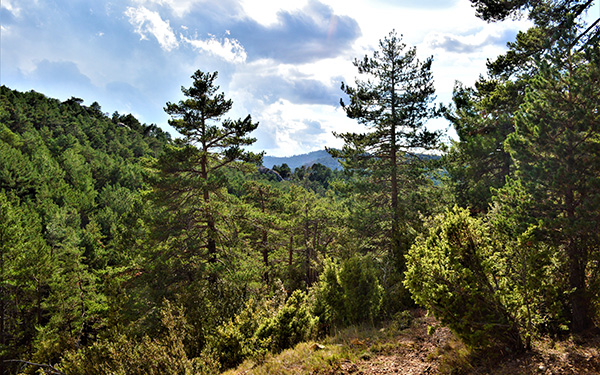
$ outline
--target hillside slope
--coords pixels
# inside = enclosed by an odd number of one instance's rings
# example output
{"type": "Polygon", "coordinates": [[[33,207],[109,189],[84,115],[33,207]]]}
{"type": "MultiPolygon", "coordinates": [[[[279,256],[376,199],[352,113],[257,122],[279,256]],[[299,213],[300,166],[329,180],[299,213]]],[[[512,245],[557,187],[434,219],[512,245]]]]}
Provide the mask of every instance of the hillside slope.
{"type": "Polygon", "coordinates": [[[131,255],[135,238],[127,235],[127,227],[136,228],[141,189],[144,185],[144,158],[157,156],[171,137],[154,125],[144,125],[131,115],[114,114],[110,117],[103,113],[98,102],[86,107],[77,97],[62,102],[33,91],[23,93],[1,86],[0,91],[0,237],[1,267],[0,272],[2,323],[0,327],[0,373],[12,373],[16,364],[7,364],[3,361],[30,357],[40,361],[55,362],[62,351],[90,340],[102,328],[110,309],[106,301],[113,270],[121,266],[131,255]]]}

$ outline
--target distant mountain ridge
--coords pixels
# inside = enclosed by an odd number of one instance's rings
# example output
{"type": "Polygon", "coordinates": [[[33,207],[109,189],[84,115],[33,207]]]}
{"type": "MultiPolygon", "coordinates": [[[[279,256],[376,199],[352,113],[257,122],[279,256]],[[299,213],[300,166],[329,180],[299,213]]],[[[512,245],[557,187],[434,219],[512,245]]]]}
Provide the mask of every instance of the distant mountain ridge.
{"type": "Polygon", "coordinates": [[[275,165],[279,165],[286,163],[292,171],[297,167],[306,166],[310,166],[314,164],[319,163],[331,169],[340,169],[341,167],[340,163],[335,159],[325,150],[317,150],[309,153],[287,157],[263,156],[263,167],[271,168],[275,165]]]}
{"type": "MultiPolygon", "coordinates": [[[[307,166],[311,166],[314,164],[319,163],[333,170],[342,169],[341,165],[338,160],[334,158],[325,150],[319,150],[308,153],[286,157],[263,156],[263,166],[267,168],[272,169],[274,165],[279,165],[286,163],[293,172],[296,167],[307,166]]],[[[418,157],[425,160],[434,159],[439,159],[440,155],[417,154],[418,157]]]]}

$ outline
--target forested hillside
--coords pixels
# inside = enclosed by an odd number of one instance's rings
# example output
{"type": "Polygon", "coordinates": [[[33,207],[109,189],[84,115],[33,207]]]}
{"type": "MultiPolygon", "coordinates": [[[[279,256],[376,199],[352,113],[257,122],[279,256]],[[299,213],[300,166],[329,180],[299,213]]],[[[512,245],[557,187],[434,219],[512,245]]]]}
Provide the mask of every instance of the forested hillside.
{"type": "MultiPolygon", "coordinates": [[[[488,63],[488,72],[471,88],[458,83],[449,106],[435,107],[431,57],[422,61],[394,30],[383,39],[376,51],[355,61],[357,81],[341,84],[348,101],[341,104],[348,117],[365,126],[365,132],[336,134],[345,146],[327,151],[342,164],[336,172],[319,163],[293,170],[286,164],[272,166],[275,172],[261,168],[263,154],[248,152],[257,124],[250,115],[239,119],[227,118],[233,104],[218,87],[218,74],[197,70],[182,91],[186,98],[163,108],[181,137],[174,139],[155,125],[141,124],[132,114],[104,114],[98,102],[86,107],[77,97],[62,102],[33,91],[23,93],[1,86],[0,90],[0,373],[107,374],[213,374],[234,368],[246,360],[262,363],[267,357],[308,340],[318,340],[351,326],[376,327],[390,321],[397,331],[410,328],[410,309],[424,308],[455,335],[469,353],[519,353],[531,350],[539,340],[597,335],[600,314],[600,49],[598,24],[586,25],[580,18],[592,2],[562,1],[550,7],[524,1],[493,7],[493,2],[472,0],[481,18],[494,21],[527,9],[535,26],[519,34],[507,53],[488,63]],[[451,146],[440,143],[442,134],[426,128],[428,119],[445,115],[460,136],[451,146]]],[[[335,370],[344,358],[342,354],[326,362],[335,370]]]]}
{"type": "MultiPolygon", "coordinates": [[[[131,115],[105,115],[97,102],[88,107],[82,105],[82,100],[75,98],[62,102],[35,92],[21,93],[2,86],[0,90],[0,249],[1,315],[0,336],[2,360],[39,358],[43,361],[49,361],[68,348],[74,348],[93,341],[97,332],[106,326],[112,302],[108,297],[114,281],[126,270],[121,268],[133,259],[129,243],[135,243],[135,234],[130,229],[135,228],[141,203],[139,190],[145,185],[143,159],[156,157],[170,140],[169,136],[154,125],[142,125],[131,115]]],[[[3,374],[20,366],[3,362],[3,374]]]]}

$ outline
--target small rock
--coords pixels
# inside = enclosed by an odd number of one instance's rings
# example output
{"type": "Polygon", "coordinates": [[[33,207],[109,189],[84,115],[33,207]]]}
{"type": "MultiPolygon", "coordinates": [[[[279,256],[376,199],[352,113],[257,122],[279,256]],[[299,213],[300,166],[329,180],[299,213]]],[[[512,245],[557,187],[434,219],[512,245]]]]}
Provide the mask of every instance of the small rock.
{"type": "Polygon", "coordinates": [[[540,366],[539,364],[538,370],[542,372],[546,370],[546,368],[542,363],[540,366]]]}

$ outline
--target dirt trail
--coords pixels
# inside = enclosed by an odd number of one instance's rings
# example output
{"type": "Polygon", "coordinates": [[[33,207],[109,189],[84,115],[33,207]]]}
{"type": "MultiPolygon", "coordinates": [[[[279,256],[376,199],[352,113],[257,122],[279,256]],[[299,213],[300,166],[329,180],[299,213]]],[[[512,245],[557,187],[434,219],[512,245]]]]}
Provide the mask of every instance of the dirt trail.
{"type": "Polygon", "coordinates": [[[480,352],[475,358],[448,328],[443,327],[432,317],[426,317],[424,310],[414,310],[411,314],[412,318],[402,323],[393,323],[382,329],[351,327],[346,331],[341,332],[322,343],[302,343],[277,355],[271,356],[265,361],[259,364],[249,361],[235,370],[230,370],[227,374],[261,375],[286,374],[335,375],[374,375],[397,374],[413,375],[422,374],[549,375],[600,375],[600,330],[593,331],[561,341],[546,339],[533,342],[533,350],[521,353],[504,353],[500,350],[492,351],[483,356],[480,352]],[[428,327],[435,327],[433,334],[428,334],[428,327]]]}
{"type": "Polygon", "coordinates": [[[424,312],[420,311],[415,313],[416,319],[410,328],[400,332],[379,351],[375,345],[371,345],[371,354],[365,356],[357,363],[344,362],[341,369],[349,374],[362,374],[366,375],[375,374],[434,374],[439,373],[437,357],[438,348],[444,346],[453,339],[452,333],[446,328],[437,328],[433,335],[427,334],[427,327],[438,325],[434,318],[423,316],[424,312]]]}
{"type": "Polygon", "coordinates": [[[600,336],[597,331],[565,341],[552,342],[549,340],[536,342],[533,350],[521,354],[501,355],[495,360],[485,358],[475,361],[467,357],[460,358],[461,345],[449,329],[439,326],[431,336],[427,332],[427,327],[439,325],[434,318],[423,316],[422,312],[416,312],[415,319],[411,327],[400,332],[383,345],[369,342],[356,342],[356,347],[364,346],[365,354],[355,363],[348,361],[342,362],[336,373],[360,375],[403,374],[430,374],[449,373],[450,368],[456,369],[451,373],[466,374],[484,374],[507,375],[517,374],[554,375],[562,374],[585,375],[600,375],[600,336]],[[471,365],[479,361],[479,365],[471,365]]]}

